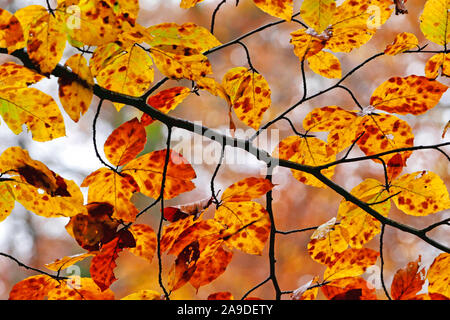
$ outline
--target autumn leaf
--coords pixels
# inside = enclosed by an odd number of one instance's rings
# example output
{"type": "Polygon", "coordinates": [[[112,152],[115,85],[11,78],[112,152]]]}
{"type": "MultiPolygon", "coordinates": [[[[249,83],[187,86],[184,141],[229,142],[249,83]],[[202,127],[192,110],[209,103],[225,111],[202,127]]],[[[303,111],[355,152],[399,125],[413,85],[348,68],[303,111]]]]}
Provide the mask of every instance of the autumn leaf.
{"type": "Polygon", "coordinates": [[[162,300],[162,295],[159,293],[153,290],[141,290],[134,293],[128,295],[122,298],[121,300],[162,300]]]}
{"type": "Polygon", "coordinates": [[[0,8],[0,47],[7,48],[9,54],[18,49],[22,48],[26,45],[21,24],[17,17],[12,14],[6,10],[0,8]]]}
{"type": "MultiPolygon", "coordinates": [[[[348,234],[348,242],[351,247],[356,248],[361,248],[381,231],[381,223],[358,206],[349,201],[342,200],[339,206],[338,213],[338,219],[340,219],[340,226],[346,230],[348,234]]],[[[389,197],[390,195],[381,183],[374,179],[368,178],[351,190],[351,194],[366,203],[371,204],[371,207],[383,216],[387,216],[390,210],[391,206],[389,197]]]]}
{"type": "Polygon", "coordinates": [[[227,232],[226,243],[233,247],[250,254],[261,255],[265,244],[269,236],[270,230],[270,220],[269,215],[265,208],[259,203],[251,201],[244,201],[240,202],[225,202],[215,212],[215,219],[227,227],[227,232]]]}
{"type": "MultiPolygon", "coordinates": [[[[306,165],[317,166],[335,161],[335,155],[333,154],[329,155],[326,143],[319,139],[314,137],[308,137],[292,136],[282,140],[273,153],[274,156],[297,163],[306,165]]],[[[291,170],[296,179],[305,184],[316,187],[325,188],[325,185],[310,174],[301,171],[291,170]]],[[[322,174],[329,178],[333,177],[335,168],[331,167],[326,169],[322,170],[322,174]]]]}
{"type": "Polygon", "coordinates": [[[345,229],[338,225],[330,226],[328,230],[319,236],[313,235],[311,239],[307,245],[307,249],[309,254],[313,260],[319,263],[323,264],[327,266],[332,266],[339,257],[341,253],[345,251],[348,247],[347,241],[348,237],[347,233],[345,229]]]}
{"type": "Polygon", "coordinates": [[[49,291],[50,291],[58,285],[58,282],[49,276],[47,275],[36,275],[27,278],[15,284],[11,290],[9,294],[9,300],[44,300],[45,297],[48,296],[49,291]]]}
{"type": "Polygon", "coordinates": [[[263,76],[253,70],[248,70],[240,67],[231,69],[225,74],[222,83],[223,86],[230,99],[233,109],[240,120],[245,124],[257,130],[262,122],[263,115],[271,105],[271,91],[267,82],[263,76]]]}
{"type": "MultiPolygon", "coordinates": [[[[131,161],[123,168],[122,172],[130,175],[136,182],[139,187],[140,192],[155,199],[159,197],[160,193],[166,155],[167,150],[159,150],[144,155],[131,161]]],[[[172,199],[182,193],[190,191],[196,187],[191,180],[195,179],[196,175],[191,165],[179,154],[172,150],[170,150],[169,158],[166,175],[164,191],[164,199],[172,199]]]]}
{"type": "Polygon", "coordinates": [[[370,104],[377,109],[393,113],[418,115],[424,113],[438,104],[439,101],[448,88],[447,86],[437,81],[429,81],[426,77],[412,75],[404,78],[398,77],[392,77],[377,88],[372,95],[370,100],[370,104]]]}
{"type": "Polygon", "coordinates": [[[128,251],[139,257],[143,258],[149,262],[151,262],[156,251],[157,245],[157,236],[154,230],[150,226],[143,224],[133,224],[129,229],[133,236],[136,242],[135,247],[127,248],[128,251]]]}
{"type": "Polygon", "coordinates": [[[202,0],[181,0],[180,7],[186,9],[188,9],[194,6],[198,3],[204,1],[202,0]]]}
{"type": "Polygon", "coordinates": [[[417,47],[419,43],[417,38],[414,34],[406,32],[401,32],[403,33],[398,34],[394,40],[393,44],[387,46],[385,50],[384,51],[385,54],[390,55],[396,55],[410,49],[417,47]]]}
{"type": "Polygon", "coordinates": [[[326,37],[316,36],[316,33],[309,30],[301,29],[295,31],[290,34],[291,38],[290,42],[294,47],[294,54],[302,61],[319,53],[324,47],[326,43],[326,37]]]}
{"type": "Polygon", "coordinates": [[[346,278],[342,278],[334,280],[321,287],[321,289],[325,296],[330,300],[377,300],[376,292],[375,288],[371,287],[367,282],[367,281],[360,277],[350,277],[346,278]]]}
{"type": "MultiPolygon", "coordinates": [[[[406,121],[402,120],[395,116],[388,114],[378,114],[380,115],[370,114],[365,116],[361,119],[356,132],[356,136],[360,137],[357,144],[361,150],[368,156],[380,153],[399,148],[406,148],[414,146],[414,136],[412,132],[412,129],[406,121]]],[[[396,164],[401,167],[405,166],[407,160],[412,152],[410,151],[405,151],[400,153],[401,159],[397,159],[396,164]]],[[[380,157],[386,164],[394,157],[398,158],[397,154],[392,153],[380,157]]],[[[376,162],[381,162],[377,159],[372,160],[376,162]]],[[[398,170],[394,172],[398,174],[398,170]]],[[[388,178],[396,178],[392,176],[388,178]]]]}
{"type": "Polygon", "coordinates": [[[300,301],[303,300],[315,300],[317,296],[318,292],[318,286],[315,286],[311,283],[315,282],[317,283],[319,278],[316,276],[311,280],[293,291],[291,295],[291,299],[300,301]]]}
{"type": "Polygon", "coordinates": [[[200,256],[199,245],[197,241],[194,241],[183,249],[178,256],[174,264],[169,273],[169,279],[168,286],[171,292],[178,289],[189,281],[196,269],[196,263],[200,256]]]}
{"type": "Polygon", "coordinates": [[[4,220],[9,216],[13,209],[15,205],[15,199],[14,194],[9,185],[5,183],[0,183],[0,222],[4,220]]]}
{"type": "Polygon", "coordinates": [[[83,260],[95,254],[92,251],[87,253],[80,254],[69,256],[67,256],[60,259],[56,259],[55,261],[51,263],[45,264],[45,267],[51,270],[59,272],[61,270],[63,270],[73,265],[78,262],[83,260]]]}
{"type": "Polygon", "coordinates": [[[442,295],[448,299],[450,299],[450,281],[448,276],[450,267],[450,254],[446,253],[442,253],[436,257],[430,267],[427,273],[427,280],[429,281],[428,290],[429,294],[438,294],[442,295]]]}
{"type": "Polygon", "coordinates": [[[364,248],[360,249],[349,248],[341,253],[331,266],[326,269],[324,273],[324,280],[329,281],[342,278],[359,276],[365,272],[368,267],[374,265],[378,257],[379,253],[373,250],[368,248],[364,248]]]}
{"type": "Polygon", "coordinates": [[[445,185],[441,178],[435,173],[427,171],[421,171],[403,175],[392,182],[390,189],[390,193],[393,194],[399,193],[398,195],[392,198],[398,209],[409,215],[418,216],[426,216],[450,208],[450,203],[449,194],[445,185]]]}
{"type": "Polygon", "coordinates": [[[332,53],[321,51],[316,54],[306,59],[307,60],[311,69],[316,73],[324,77],[329,78],[341,78],[342,72],[340,61],[332,53]]]}
{"type": "MultiPolygon", "coordinates": [[[[102,0],[77,0],[75,1],[60,1],[56,11],[62,13],[64,24],[64,30],[71,42],[77,44],[81,47],[82,45],[95,46],[103,45],[115,41],[120,30],[117,16],[120,12],[115,13],[112,4],[102,0]],[[76,10],[70,5],[77,5],[76,10]]],[[[131,0],[129,3],[132,4],[131,0]]]]}
{"type": "Polygon", "coordinates": [[[38,82],[45,77],[30,69],[26,68],[25,66],[19,65],[13,62],[7,62],[0,65],[0,88],[4,89],[9,88],[19,88],[26,87],[30,85],[38,82]]]}
{"type": "MultiPolygon", "coordinates": [[[[22,125],[25,124],[32,133],[32,138],[36,141],[47,141],[61,137],[65,135],[65,127],[63,118],[59,109],[52,97],[42,92],[35,88],[19,87],[3,87],[0,81],[0,114],[10,130],[17,134],[22,132],[22,125]]],[[[18,85],[25,85],[24,81],[19,81],[18,85]]]]}
{"type": "Polygon", "coordinates": [[[59,11],[55,11],[54,15],[48,12],[46,8],[40,6],[39,11],[30,22],[29,33],[27,41],[27,52],[32,62],[39,67],[40,71],[45,74],[50,74],[62,58],[66,43],[65,22],[64,15],[59,11]]]}
{"type": "Polygon", "coordinates": [[[146,42],[151,46],[167,45],[174,46],[179,46],[186,50],[196,54],[202,53],[217,46],[221,45],[221,42],[205,28],[192,23],[185,23],[181,25],[174,23],[161,23],[147,28],[148,33],[152,37],[152,41],[146,42]]]}
{"type": "Polygon", "coordinates": [[[450,3],[446,0],[427,0],[423,11],[420,17],[420,28],[423,33],[427,39],[439,45],[446,45],[450,40],[450,30],[447,28],[450,23],[450,15],[448,10],[450,9],[450,3]]]}
{"type": "MultiPolygon", "coordinates": [[[[137,97],[141,95],[147,90],[154,79],[153,63],[147,52],[138,46],[133,46],[115,58],[113,61],[100,70],[96,76],[99,85],[109,90],[128,95],[137,97]]],[[[117,110],[120,110],[123,104],[115,104],[117,110]]]]}
{"type": "MultiPolygon", "coordinates": [[[[147,104],[161,112],[166,114],[175,109],[191,92],[190,88],[184,87],[172,87],[174,88],[167,89],[149,97],[146,102],[147,104]]],[[[145,126],[152,124],[155,120],[150,116],[148,114],[144,113],[141,118],[141,123],[145,126]]]]}
{"type": "Polygon", "coordinates": [[[309,132],[322,132],[324,131],[329,132],[327,138],[327,144],[326,146],[328,155],[336,154],[348,147],[355,141],[357,137],[356,135],[359,122],[359,119],[354,111],[348,111],[337,106],[326,106],[324,107],[314,109],[306,115],[303,121],[303,128],[309,132]]]}
{"type": "Polygon", "coordinates": [[[264,178],[248,177],[250,178],[245,178],[229,186],[223,193],[221,197],[222,201],[230,202],[234,202],[249,201],[253,199],[259,198],[264,195],[274,187],[274,184],[271,183],[270,180],[264,178]]]}
{"type": "Polygon", "coordinates": [[[117,234],[117,235],[114,239],[107,243],[102,245],[100,252],[93,257],[90,268],[90,273],[93,280],[103,292],[104,291],[109,288],[112,283],[117,280],[114,274],[114,269],[116,266],[116,260],[120,252],[125,248],[136,246],[136,243],[130,231],[124,229],[117,234]]]}
{"type": "Polygon", "coordinates": [[[234,300],[234,299],[233,295],[229,292],[216,292],[209,295],[208,294],[207,300],[234,300]]]}
{"type": "Polygon", "coordinates": [[[293,10],[293,0],[278,1],[276,0],[253,0],[256,6],[260,8],[263,11],[269,14],[278,18],[283,19],[290,22],[292,16],[293,10]]]}
{"type": "Polygon", "coordinates": [[[86,177],[80,187],[89,187],[88,192],[88,202],[107,202],[114,207],[114,211],[112,218],[125,221],[126,222],[133,222],[138,212],[137,208],[133,204],[130,199],[135,192],[139,191],[139,187],[131,176],[123,173],[119,174],[107,168],[100,168],[86,177]]]}
{"type": "Polygon", "coordinates": [[[121,166],[126,164],[132,160],[144,149],[147,140],[147,136],[144,126],[136,117],[124,123],[114,130],[108,137],[104,145],[104,149],[105,155],[109,162],[115,166],[121,166]]]}
{"type": "Polygon", "coordinates": [[[181,79],[185,78],[193,81],[212,73],[211,65],[207,57],[201,54],[197,54],[187,55],[169,52],[167,48],[164,50],[157,47],[151,47],[150,53],[158,69],[167,77],[174,79],[181,79]]]}
{"type": "Polygon", "coordinates": [[[405,269],[399,269],[394,276],[391,287],[391,295],[393,299],[398,300],[408,300],[416,296],[417,293],[421,290],[423,285],[425,282],[425,276],[426,272],[424,268],[420,269],[421,256],[419,254],[419,258],[415,261],[408,263],[405,269]]]}
{"type": "Polygon", "coordinates": [[[196,263],[196,269],[193,274],[189,280],[189,282],[192,286],[198,290],[199,287],[206,285],[217,279],[221,275],[224,273],[227,267],[231,261],[233,256],[232,252],[224,248],[223,241],[215,241],[201,248],[200,256],[196,263]]]}
{"type": "Polygon", "coordinates": [[[304,0],[302,4],[300,11],[300,15],[306,24],[320,34],[322,32],[330,25],[333,15],[336,10],[336,5],[335,0],[304,0]]]}
{"type": "Polygon", "coordinates": [[[113,291],[108,289],[101,291],[97,285],[92,278],[81,277],[77,276],[70,276],[69,279],[63,281],[53,288],[48,292],[48,300],[113,300],[115,299],[113,291]]]}
{"type": "Polygon", "coordinates": [[[426,62],[425,67],[425,76],[429,79],[435,79],[439,76],[439,71],[441,71],[441,75],[444,76],[450,77],[450,54],[441,53],[437,53],[439,54],[434,55],[426,62]]]}
{"type": "Polygon", "coordinates": [[[78,78],[75,77],[61,76],[58,80],[59,89],[58,87],[59,98],[64,109],[73,121],[78,122],[81,116],[86,113],[91,103],[93,95],[93,89],[94,83],[92,75],[88,66],[86,58],[80,54],[75,54],[68,59],[65,64],[78,78]]]}
{"type": "Polygon", "coordinates": [[[212,196],[207,198],[203,199],[194,202],[181,205],[173,206],[164,208],[164,218],[171,222],[175,222],[181,219],[185,219],[189,217],[189,216],[193,216],[195,221],[213,202],[212,196]]]}
{"type": "Polygon", "coordinates": [[[81,247],[87,250],[92,251],[99,250],[102,243],[110,242],[116,234],[116,230],[119,224],[119,222],[111,218],[115,208],[109,203],[100,203],[90,203],[86,205],[87,214],[79,214],[71,218],[67,224],[66,229],[70,235],[74,238],[81,247]]]}

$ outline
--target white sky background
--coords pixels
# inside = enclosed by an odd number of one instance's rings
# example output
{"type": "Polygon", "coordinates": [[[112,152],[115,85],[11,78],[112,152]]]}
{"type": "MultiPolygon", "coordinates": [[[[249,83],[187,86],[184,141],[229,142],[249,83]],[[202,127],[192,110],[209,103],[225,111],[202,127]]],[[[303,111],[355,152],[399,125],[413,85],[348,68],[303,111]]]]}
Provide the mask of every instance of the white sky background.
{"type": "MultiPolygon", "coordinates": [[[[60,104],[57,92],[56,80],[53,78],[40,81],[35,87],[54,97],[61,110],[65,120],[67,136],[48,142],[35,142],[31,140],[31,135],[25,128],[23,133],[16,137],[0,118],[0,153],[9,147],[20,145],[28,150],[32,158],[43,162],[51,169],[67,179],[73,180],[80,185],[85,176],[102,166],[94,153],[92,141],[92,122],[96,107],[96,103],[92,104],[90,109],[81,119],[79,123],[74,123],[66,114],[60,104]]],[[[31,254],[32,242],[27,230],[23,228],[23,222],[29,213],[25,212],[20,204],[16,202],[16,207],[10,217],[0,224],[0,251],[8,251],[13,246],[17,258],[26,261],[31,254]]],[[[68,218],[59,218],[47,219],[32,214],[33,224],[45,232],[47,236],[62,237],[69,237],[64,228],[68,218]]],[[[110,107],[104,106],[97,125],[97,146],[103,157],[103,143],[114,128],[110,123],[115,111],[110,107]]],[[[243,173],[243,175],[260,174],[260,170],[263,166],[251,155],[238,151],[238,155],[228,152],[226,156],[233,159],[243,157],[245,165],[231,166],[232,170],[243,173]]],[[[442,108],[439,109],[439,118],[431,118],[432,125],[441,129],[450,118],[450,89],[441,99],[442,108]]],[[[429,152],[419,157],[412,156],[405,171],[410,172],[422,170],[427,167],[427,163],[440,155],[436,152],[429,152]]],[[[415,133],[415,145],[426,145],[442,142],[433,130],[422,130],[415,133]]],[[[200,164],[195,167],[199,178],[195,181],[197,186],[209,188],[209,171],[202,172],[200,164]]],[[[168,7],[178,5],[180,0],[140,0],[141,7],[150,9],[160,1],[167,2],[168,7]]],[[[406,70],[407,74],[423,75],[423,62],[411,62],[406,70]]],[[[279,175],[275,176],[274,183],[279,184],[282,191],[283,182],[288,180],[289,170],[279,170],[279,175]]],[[[45,1],[31,1],[19,0],[14,2],[14,7],[21,7],[32,4],[45,5],[45,1]]],[[[347,174],[350,178],[345,182],[344,186],[348,191],[358,182],[351,178],[352,167],[347,174]]],[[[193,135],[181,130],[174,130],[174,138],[190,136],[193,140],[193,135]]],[[[62,61],[64,61],[77,51],[68,47],[62,61]]],[[[319,83],[310,82],[310,92],[314,92],[319,89],[319,83]]],[[[7,3],[12,1],[0,0],[0,7],[8,9],[7,3]]],[[[236,60],[242,60],[242,50],[236,50],[236,60]]],[[[434,257],[439,252],[430,250],[425,254],[430,257],[434,257]]],[[[270,152],[278,141],[272,141],[266,150],[270,152]]],[[[278,42],[281,38],[269,33],[262,33],[262,36],[274,36],[278,42]]],[[[298,120],[303,111],[291,113],[298,120]]],[[[405,243],[410,242],[409,237],[402,233],[405,243]]],[[[408,117],[407,121],[411,124],[415,121],[414,117],[408,117]]],[[[219,180],[216,190],[226,187],[221,185],[219,180]]],[[[216,0],[205,0],[204,3],[216,3],[216,0]]],[[[428,258],[423,256],[422,261],[426,262],[428,258]]],[[[2,269],[2,262],[0,258],[0,273],[2,269]]],[[[2,286],[0,281],[0,296],[2,293],[2,286]]],[[[87,188],[82,188],[86,195],[87,188]]],[[[126,118],[131,119],[132,114],[126,118]]],[[[219,129],[223,132],[225,127],[219,129]]]]}

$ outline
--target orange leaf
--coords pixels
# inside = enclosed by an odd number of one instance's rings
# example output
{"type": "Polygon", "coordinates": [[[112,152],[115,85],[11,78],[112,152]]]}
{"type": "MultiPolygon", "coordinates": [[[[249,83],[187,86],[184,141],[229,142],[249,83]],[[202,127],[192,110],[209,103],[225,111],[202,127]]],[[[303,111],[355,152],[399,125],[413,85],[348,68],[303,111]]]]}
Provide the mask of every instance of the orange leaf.
{"type": "Polygon", "coordinates": [[[225,202],[234,202],[249,201],[253,199],[258,198],[264,195],[275,186],[268,180],[263,178],[249,177],[242,180],[231,185],[224,191],[222,195],[221,200],[225,202]]]}
{"type": "Polygon", "coordinates": [[[366,280],[360,277],[348,277],[334,280],[330,283],[321,287],[322,291],[327,298],[331,300],[377,300],[376,292],[375,288],[369,286],[366,280]]]}
{"type": "Polygon", "coordinates": [[[115,166],[121,166],[127,163],[133,159],[144,149],[147,139],[144,125],[140,123],[136,117],[131,120],[124,123],[112,132],[107,139],[104,145],[104,150],[106,158],[115,166]]]}
{"type": "Polygon", "coordinates": [[[401,32],[403,33],[398,34],[395,39],[392,45],[388,45],[385,50],[384,53],[388,55],[395,55],[405,51],[413,48],[418,47],[418,40],[416,36],[414,34],[406,32],[401,32]]]}
{"type": "Polygon", "coordinates": [[[440,253],[434,260],[427,273],[427,278],[429,282],[428,289],[429,294],[436,294],[444,296],[448,299],[450,299],[450,280],[449,276],[450,272],[450,253],[440,253]]]}
{"type": "Polygon", "coordinates": [[[207,299],[208,300],[234,300],[234,299],[233,295],[229,292],[215,292],[217,293],[210,294],[207,299]]]}
{"type": "Polygon", "coordinates": [[[277,1],[279,0],[253,0],[256,6],[265,12],[271,15],[290,22],[293,10],[293,0],[277,1]]]}
{"type": "Polygon", "coordinates": [[[53,288],[48,294],[48,300],[115,300],[114,293],[109,289],[101,291],[92,278],[84,278],[76,276],[70,276],[69,279],[62,282],[58,285],[53,288]]]}
{"type": "MultiPolygon", "coordinates": [[[[133,177],[139,187],[140,192],[155,199],[159,197],[160,193],[166,155],[166,150],[159,150],[144,155],[131,161],[124,167],[122,172],[127,173],[133,177]]],[[[168,163],[164,191],[164,199],[172,199],[182,193],[193,190],[195,186],[191,180],[196,178],[195,172],[190,164],[179,154],[171,149],[168,163]]]]}
{"type": "Polygon", "coordinates": [[[9,296],[9,300],[44,300],[45,297],[48,296],[48,292],[58,285],[58,282],[52,278],[46,275],[35,275],[27,278],[15,284],[10,292],[9,296]]]}
{"type": "Polygon", "coordinates": [[[391,287],[391,295],[393,299],[398,300],[408,300],[416,296],[417,292],[421,290],[423,285],[425,282],[425,269],[423,268],[419,271],[421,259],[420,254],[419,257],[416,261],[409,262],[405,269],[398,270],[394,276],[391,287]]]}
{"type": "Polygon", "coordinates": [[[335,262],[340,256],[340,254],[348,248],[346,230],[338,225],[334,225],[332,230],[331,228],[324,234],[319,237],[312,238],[310,242],[308,243],[307,248],[309,254],[314,261],[318,262],[327,266],[332,266],[335,262]]]}
{"type": "MultiPolygon", "coordinates": [[[[151,96],[147,100],[147,104],[156,109],[166,114],[177,107],[191,92],[190,88],[182,87],[174,87],[169,89],[168,89],[151,96]]],[[[141,123],[145,126],[149,125],[155,121],[152,117],[144,113],[141,118],[141,123]]]]}
{"type": "Polygon", "coordinates": [[[57,259],[53,262],[45,265],[45,267],[51,270],[59,272],[61,270],[63,270],[69,267],[78,262],[83,260],[88,257],[93,255],[93,253],[89,252],[90,253],[79,254],[71,256],[64,257],[60,259],[57,259]]]}
{"type": "Polygon", "coordinates": [[[116,259],[118,258],[118,254],[126,247],[132,247],[136,245],[133,237],[130,232],[123,229],[113,240],[103,245],[99,253],[91,260],[90,273],[93,280],[103,292],[104,291],[109,288],[112,283],[117,280],[114,274],[114,269],[116,266],[116,259]]]}

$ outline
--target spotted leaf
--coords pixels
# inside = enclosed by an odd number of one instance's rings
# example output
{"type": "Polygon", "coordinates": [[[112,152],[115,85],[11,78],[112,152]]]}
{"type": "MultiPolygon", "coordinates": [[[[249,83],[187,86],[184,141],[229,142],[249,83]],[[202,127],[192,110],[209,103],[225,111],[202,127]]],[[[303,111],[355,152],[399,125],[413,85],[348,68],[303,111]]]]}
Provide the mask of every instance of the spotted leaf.
{"type": "Polygon", "coordinates": [[[157,243],[157,237],[155,232],[150,226],[142,224],[133,224],[129,229],[133,236],[136,242],[136,246],[128,249],[131,253],[137,256],[143,258],[149,262],[151,262],[156,251],[157,243]]]}
{"type": "Polygon", "coordinates": [[[442,253],[436,257],[430,267],[427,273],[427,280],[429,281],[428,290],[430,295],[434,294],[441,295],[450,300],[450,280],[449,276],[450,266],[450,253],[442,253]]]}
{"type": "Polygon", "coordinates": [[[279,0],[253,0],[256,6],[265,12],[269,14],[278,18],[290,21],[292,16],[293,10],[293,0],[277,1],[279,0]]]}
{"type": "Polygon", "coordinates": [[[324,280],[329,281],[342,278],[349,277],[353,277],[358,276],[364,273],[368,267],[374,265],[378,257],[379,253],[373,250],[368,248],[364,248],[360,249],[349,248],[340,254],[338,258],[335,260],[333,265],[327,268],[324,273],[324,280]]]}
{"type": "Polygon", "coordinates": [[[390,55],[396,55],[410,49],[417,48],[419,43],[417,38],[414,34],[406,32],[401,32],[403,33],[398,34],[395,39],[393,43],[393,44],[387,46],[384,52],[385,54],[390,55]]]}
{"type": "Polygon", "coordinates": [[[314,72],[324,77],[329,78],[341,78],[342,74],[341,64],[337,57],[331,53],[323,51],[321,51],[316,54],[312,56],[307,59],[310,67],[314,72]]]}
{"type": "Polygon", "coordinates": [[[417,293],[421,290],[423,285],[425,282],[425,275],[426,273],[424,268],[420,269],[421,256],[415,261],[408,263],[405,269],[398,270],[394,276],[391,287],[391,295],[393,299],[398,300],[408,300],[416,296],[417,293]]]}

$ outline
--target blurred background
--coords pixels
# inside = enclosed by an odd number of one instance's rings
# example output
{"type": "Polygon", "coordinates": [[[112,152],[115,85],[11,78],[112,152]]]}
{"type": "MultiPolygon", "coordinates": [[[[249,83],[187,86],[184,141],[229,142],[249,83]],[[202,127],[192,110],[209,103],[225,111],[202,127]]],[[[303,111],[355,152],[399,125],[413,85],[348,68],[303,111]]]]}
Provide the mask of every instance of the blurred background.
{"type": "MultiPolygon", "coordinates": [[[[28,149],[32,158],[43,162],[53,171],[80,184],[87,175],[102,166],[95,155],[92,142],[92,123],[97,101],[95,97],[91,108],[76,125],[64,112],[67,136],[45,143],[32,141],[31,134],[24,132],[16,137],[2,121],[0,127],[0,153],[12,145],[28,149]]],[[[85,252],[68,234],[64,227],[68,218],[45,219],[27,211],[17,202],[13,213],[0,224],[0,251],[10,254],[26,264],[46,270],[44,265],[64,256],[85,252]]],[[[289,43],[291,32],[301,28],[299,24],[293,22],[271,27],[242,41],[248,46],[253,65],[268,80],[272,93],[272,105],[263,117],[265,123],[299,100],[303,94],[299,61],[289,43]]],[[[288,230],[320,225],[336,215],[341,198],[331,190],[308,187],[294,179],[288,169],[276,168],[273,182],[277,185],[274,191],[274,210],[277,229],[288,230]]],[[[230,291],[237,299],[269,275],[267,245],[262,256],[251,256],[235,250],[233,259],[225,273],[212,283],[196,291],[189,283],[172,294],[172,299],[205,299],[209,294],[220,291],[230,291]]],[[[380,84],[392,76],[424,75],[424,64],[432,54],[405,54],[397,57],[386,56],[373,60],[343,83],[353,91],[362,105],[368,105],[371,94],[380,84]]],[[[324,267],[309,258],[306,247],[312,232],[277,235],[276,247],[277,275],[282,290],[293,290],[323,273],[324,267]]],[[[380,52],[401,32],[412,32],[417,36],[421,45],[427,43],[419,28],[419,17],[426,0],[410,0],[406,3],[410,14],[393,16],[367,44],[349,54],[335,54],[341,61],[344,74],[373,54],[380,52]]],[[[166,205],[184,204],[210,196],[209,182],[217,160],[213,149],[203,148],[209,144],[182,130],[174,130],[172,146],[183,151],[184,156],[192,162],[197,174],[195,190],[168,201],[166,205]],[[194,155],[203,150],[203,161],[194,161],[194,155]]],[[[206,0],[189,10],[179,8],[179,0],[140,0],[140,14],[137,21],[146,26],[167,22],[193,22],[209,29],[213,11],[220,0],[206,0]]],[[[387,227],[385,235],[385,279],[389,289],[395,271],[421,256],[423,265],[427,268],[440,252],[413,236],[387,227]]],[[[251,0],[241,0],[236,8],[234,0],[229,0],[221,8],[216,18],[215,35],[222,44],[276,19],[258,9],[251,0]]],[[[124,251],[119,257],[115,271],[118,280],[111,287],[118,299],[137,290],[150,289],[160,291],[157,280],[157,262],[155,257],[151,264],[124,251]]],[[[201,90],[200,96],[191,95],[170,115],[200,122],[206,126],[225,132],[228,127],[227,106],[223,100],[201,90]]],[[[420,116],[401,116],[412,126],[416,145],[442,143],[442,131],[450,117],[450,89],[443,97],[437,107],[420,116]]],[[[250,155],[227,148],[225,164],[221,168],[216,179],[216,190],[223,190],[231,184],[245,177],[265,175],[265,165],[250,155]]],[[[333,180],[349,191],[364,179],[370,177],[383,180],[383,168],[371,161],[339,165],[333,180]]],[[[440,153],[433,151],[415,151],[408,161],[404,173],[427,170],[437,173],[450,188],[450,166],[440,153]]],[[[311,109],[330,105],[337,105],[351,111],[357,108],[345,91],[337,89],[301,105],[288,115],[300,132],[303,118],[311,109]]],[[[110,103],[104,104],[97,126],[97,141],[101,153],[103,143],[115,127],[141,113],[125,106],[119,113],[110,103]]],[[[220,81],[227,70],[233,67],[248,65],[245,52],[241,46],[235,45],[209,55],[215,78],[220,81]]],[[[0,299],[7,299],[12,286],[19,281],[35,274],[0,256],[0,299]]],[[[270,153],[280,140],[293,134],[286,121],[280,121],[260,138],[260,146],[270,153]]],[[[448,211],[422,218],[404,215],[393,206],[389,218],[420,228],[448,217],[448,211]]],[[[148,127],[148,141],[145,152],[164,148],[166,131],[163,125],[155,123],[148,127]]],[[[306,67],[309,93],[315,93],[331,85],[336,81],[317,76],[306,67]]],[[[21,7],[32,4],[46,5],[44,0],[30,1],[0,0],[0,7],[13,13],[21,7]]],[[[56,79],[52,77],[37,83],[36,87],[53,96],[59,105],[56,79]]],[[[450,242],[448,227],[442,226],[429,235],[448,246],[450,242]]],[[[266,299],[274,298],[272,283],[267,283],[250,295],[266,299]]],[[[138,219],[156,229],[159,216],[158,207],[138,219]]],[[[137,208],[143,208],[154,200],[137,194],[134,198],[137,208]]],[[[242,131],[237,136],[254,133],[234,116],[235,123],[242,131]]],[[[83,276],[89,276],[89,259],[78,264],[83,276]]],[[[161,89],[179,85],[190,86],[190,82],[170,80],[161,89]]],[[[175,257],[164,256],[163,263],[166,276],[175,257]]],[[[379,235],[366,245],[378,251],[379,235]]],[[[63,61],[78,51],[67,47],[63,61]]],[[[4,55],[0,55],[0,64],[14,58],[4,55]]],[[[295,0],[294,12],[298,12],[302,1],[295,0]]],[[[450,86],[449,78],[440,77],[440,81],[450,86]]],[[[363,155],[356,147],[351,156],[363,155]]],[[[442,49],[430,43],[429,49],[442,49]]],[[[385,299],[383,293],[379,290],[379,299],[385,299]]],[[[157,71],[155,82],[162,77],[157,71]]],[[[88,188],[82,188],[86,196],[88,188]]]]}

